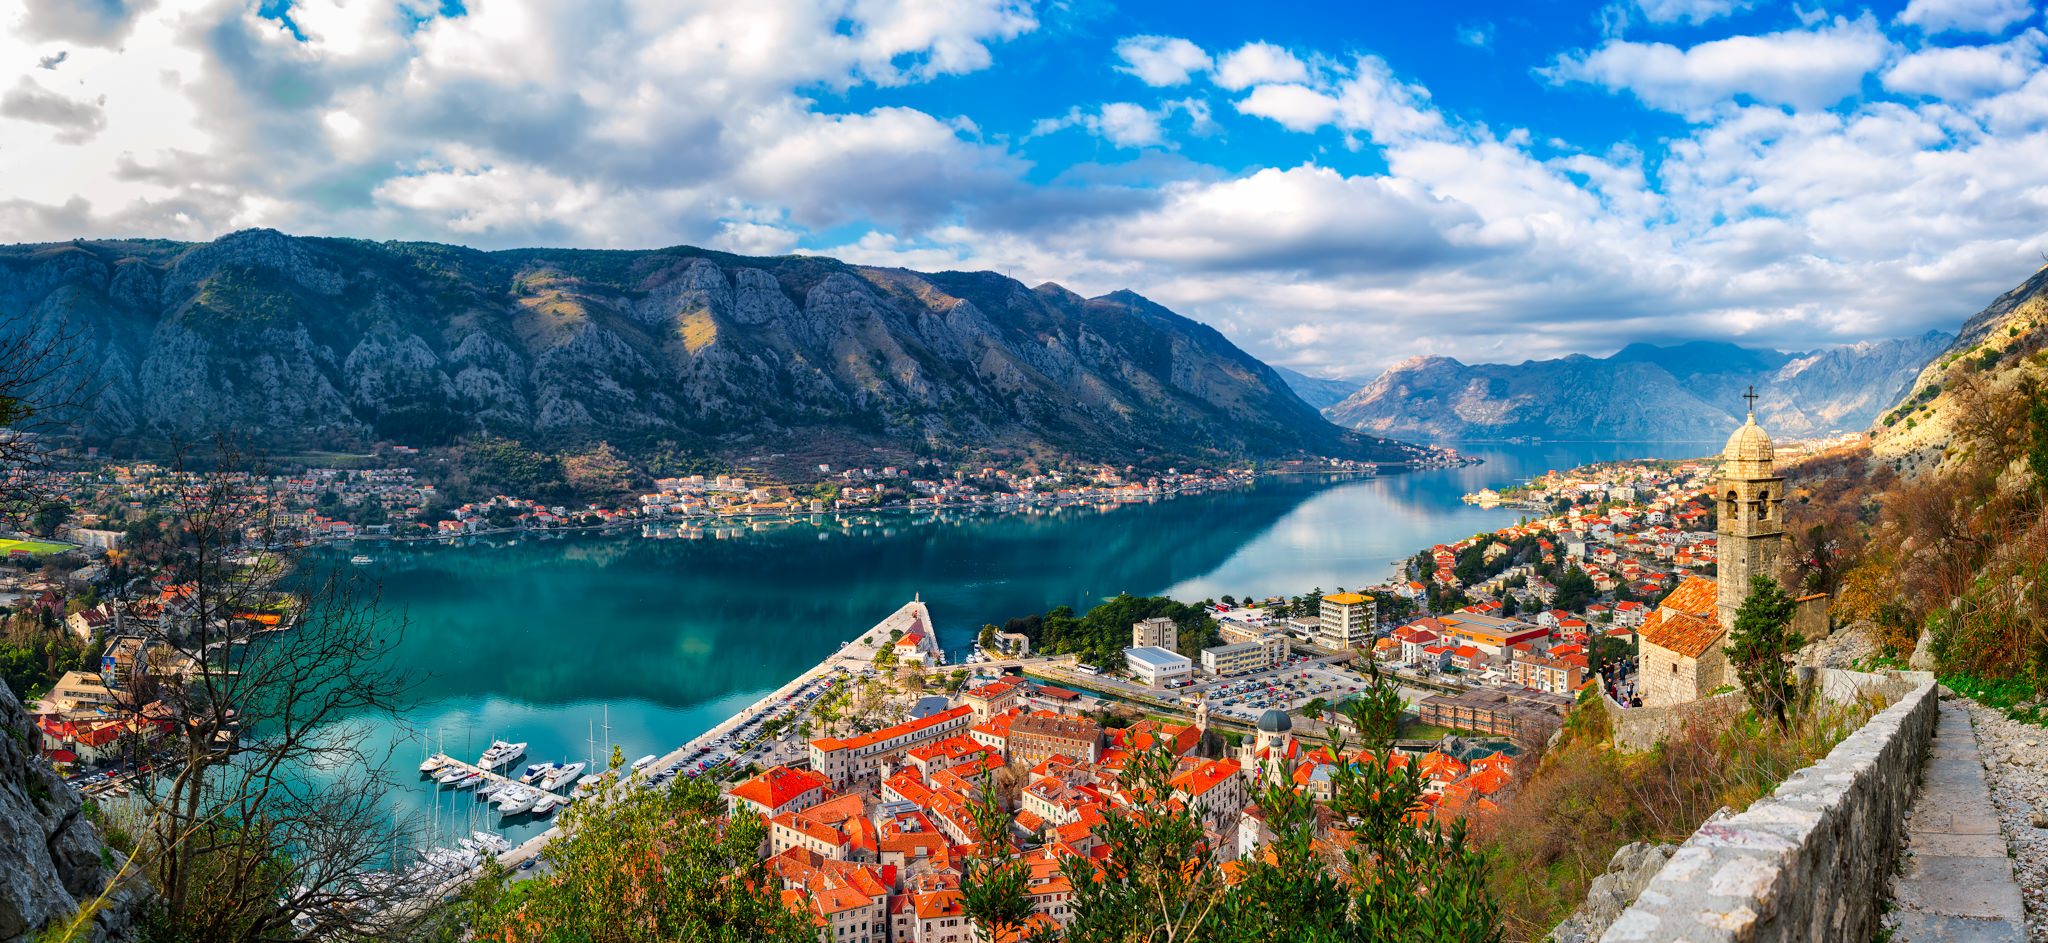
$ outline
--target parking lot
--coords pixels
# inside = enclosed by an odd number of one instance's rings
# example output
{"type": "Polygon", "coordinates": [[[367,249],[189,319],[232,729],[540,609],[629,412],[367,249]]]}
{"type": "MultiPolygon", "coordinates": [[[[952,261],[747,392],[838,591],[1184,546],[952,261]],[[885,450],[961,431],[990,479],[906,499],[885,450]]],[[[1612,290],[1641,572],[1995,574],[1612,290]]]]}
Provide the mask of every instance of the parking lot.
{"type": "Polygon", "coordinates": [[[1211,713],[1254,721],[1267,710],[1276,708],[1292,712],[1319,697],[1330,705],[1367,687],[1365,679],[1346,669],[1332,668],[1312,659],[1297,657],[1280,669],[1195,686],[1186,695],[1207,698],[1211,713]]]}

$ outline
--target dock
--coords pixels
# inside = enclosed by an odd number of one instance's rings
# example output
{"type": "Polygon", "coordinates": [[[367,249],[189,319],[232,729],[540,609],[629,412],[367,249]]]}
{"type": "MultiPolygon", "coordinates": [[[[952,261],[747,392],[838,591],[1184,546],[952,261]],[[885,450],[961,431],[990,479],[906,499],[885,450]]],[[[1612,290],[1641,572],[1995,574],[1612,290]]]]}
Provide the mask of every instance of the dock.
{"type": "Polygon", "coordinates": [[[431,757],[443,760],[443,766],[435,770],[430,776],[438,776],[451,766],[482,775],[486,779],[503,784],[509,784],[523,787],[530,786],[539,788],[537,784],[520,783],[517,779],[484,769],[474,764],[459,760],[442,753],[436,753],[431,757]]]}
{"type": "MultiPolygon", "coordinates": [[[[855,637],[823,661],[677,749],[661,756],[641,772],[644,777],[680,764],[691,753],[785,703],[785,698],[807,684],[830,675],[843,666],[850,674],[871,666],[877,652],[889,643],[889,631],[920,621],[928,630],[935,631],[929,611],[921,600],[914,600],[855,637]]],[[[552,825],[544,831],[496,858],[500,864],[515,869],[524,861],[541,856],[550,842],[562,834],[560,825],[552,825]]],[[[433,900],[458,892],[479,874],[473,871],[456,875],[432,889],[427,897],[401,908],[401,913],[412,914],[433,900]]],[[[436,753],[446,764],[479,773],[496,781],[517,783],[516,779],[480,769],[477,765],[436,753]]]]}

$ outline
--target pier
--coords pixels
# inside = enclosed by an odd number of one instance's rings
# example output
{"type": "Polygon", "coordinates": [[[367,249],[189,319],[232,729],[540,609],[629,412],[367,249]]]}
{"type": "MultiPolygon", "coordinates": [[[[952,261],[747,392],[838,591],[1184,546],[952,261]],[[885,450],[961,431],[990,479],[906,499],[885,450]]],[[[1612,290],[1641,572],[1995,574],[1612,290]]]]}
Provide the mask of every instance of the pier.
{"type": "MultiPolygon", "coordinates": [[[[842,646],[823,661],[677,749],[662,755],[639,773],[644,778],[677,765],[701,747],[711,747],[716,740],[788,703],[785,699],[810,682],[831,676],[838,669],[844,668],[850,675],[872,665],[875,654],[890,643],[890,631],[908,628],[916,621],[935,632],[929,611],[921,600],[913,600],[842,646]]],[[[523,861],[541,856],[549,842],[562,834],[560,825],[552,825],[540,834],[496,857],[499,864],[516,869],[523,861]]],[[[428,898],[402,908],[401,913],[414,913],[433,899],[438,899],[457,892],[478,876],[474,871],[454,876],[433,888],[428,898]]],[[[482,769],[476,765],[437,753],[449,765],[482,774],[495,781],[518,783],[515,779],[482,769]]],[[[601,766],[591,771],[602,772],[601,766]]]]}
{"type": "Polygon", "coordinates": [[[508,784],[523,787],[541,788],[536,784],[520,783],[517,779],[484,769],[474,764],[458,760],[443,753],[438,753],[429,758],[437,758],[443,760],[443,765],[428,775],[437,776],[451,766],[482,775],[486,779],[502,784],[508,784]]]}

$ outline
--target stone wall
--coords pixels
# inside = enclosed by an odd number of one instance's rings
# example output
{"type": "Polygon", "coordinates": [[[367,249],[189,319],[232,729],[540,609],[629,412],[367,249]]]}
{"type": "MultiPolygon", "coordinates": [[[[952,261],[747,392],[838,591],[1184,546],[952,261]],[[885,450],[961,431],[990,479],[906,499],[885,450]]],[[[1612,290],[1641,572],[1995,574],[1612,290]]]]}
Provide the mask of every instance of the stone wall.
{"type": "Polygon", "coordinates": [[[1622,749],[1639,752],[1646,751],[1689,725],[1723,726],[1748,705],[1741,692],[1731,692],[1713,697],[1664,706],[1623,707],[1603,693],[1603,698],[1612,729],[1612,742],[1622,749]]]}
{"type": "Polygon", "coordinates": [[[1716,815],[1690,837],[1601,939],[1605,943],[1735,943],[1870,939],[1878,925],[1878,903],[1885,874],[1895,859],[1901,824],[1914,796],[1921,763],[1933,734],[1939,702],[1933,676],[1920,672],[1896,672],[1883,676],[1824,672],[1815,680],[1827,691],[1861,690],[1867,682],[1905,690],[1902,697],[1837,746],[1823,761],[1794,773],[1772,793],[1741,813],[1716,815]]]}

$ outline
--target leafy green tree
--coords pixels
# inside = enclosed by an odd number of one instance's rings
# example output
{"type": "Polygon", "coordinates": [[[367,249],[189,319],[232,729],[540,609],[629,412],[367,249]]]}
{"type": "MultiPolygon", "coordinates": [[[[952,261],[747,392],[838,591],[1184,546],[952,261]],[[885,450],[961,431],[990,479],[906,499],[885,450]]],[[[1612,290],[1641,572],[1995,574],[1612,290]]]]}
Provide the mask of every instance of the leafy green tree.
{"type": "Polygon", "coordinates": [[[1585,607],[1598,593],[1598,589],[1591,577],[1575,565],[1567,568],[1557,581],[1557,593],[1553,603],[1554,607],[1569,612],[1582,612],[1585,607]]]}
{"type": "Polygon", "coordinates": [[[1342,707],[1351,720],[1360,741],[1374,748],[1390,745],[1399,734],[1402,713],[1406,705],[1397,681],[1381,672],[1377,664],[1369,662],[1366,667],[1368,685],[1342,707]]]}
{"type": "Polygon", "coordinates": [[[985,624],[978,636],[977,644],[980,649],[987,651],[994,649],[998,628],[992,624],[985,624]]]}
{"type": "Polygon", "coordinates": [[[576,941],[580,943],[620,943],[643,940],[814,942],[817,937],[808,917],[794,912],[781,901],[779,881],[757,853],[768,839],[768,825],[760,816],[742,811],[726,817],[719,787],[710,781],[684,778],[658,788],[613,787],[599,799],[576,804],[561,813],[560,835],[547,847],[548,871],[514,885],[511,873],[495,867],[453,914],[481,941],[576,941]]]}
{"type": "Polygon", "coordinates": [[[1797,604],[1771,577],[1758,575],[1751,578],[1749,595],[1738,610],[1729,638],[1728,657],[1743,691],[1759,715],[1769,717],[1781,727],[1785,726],[1794,695],[1788,658],[1800,646],[1800,641],[1789,629],[1797,604]]]}

